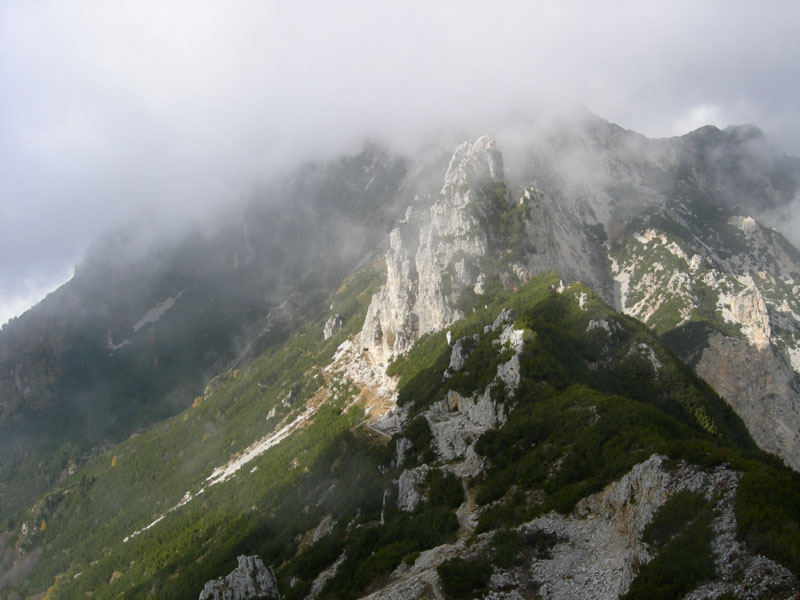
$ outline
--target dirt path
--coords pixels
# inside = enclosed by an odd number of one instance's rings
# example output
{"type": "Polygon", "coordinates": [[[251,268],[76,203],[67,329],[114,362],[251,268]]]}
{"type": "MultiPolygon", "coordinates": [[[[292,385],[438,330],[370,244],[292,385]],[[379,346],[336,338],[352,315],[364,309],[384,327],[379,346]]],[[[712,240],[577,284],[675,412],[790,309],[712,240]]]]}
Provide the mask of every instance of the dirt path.
{"type": "Polygon", "coordinates": [[[476,506],[474,498],[466,482],[462,479],[462,485],[465,496],[465,500],[456,512],[459,525],[459,538],[463,538],[471,536],[475,530],[475,522],[474,513],[476,506]]]}
{"type": "Polygon", "coordinates": [[[368,421],[364,421],[362,424],[371,431],[390,440],[392,436],[381,430],[376,428],[368,421]]]}

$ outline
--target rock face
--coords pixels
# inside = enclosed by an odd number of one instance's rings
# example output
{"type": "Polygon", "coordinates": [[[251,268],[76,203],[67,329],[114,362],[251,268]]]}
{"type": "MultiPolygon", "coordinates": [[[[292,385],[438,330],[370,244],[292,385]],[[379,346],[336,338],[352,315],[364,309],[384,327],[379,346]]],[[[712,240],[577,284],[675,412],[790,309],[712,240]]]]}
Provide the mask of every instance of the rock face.
{"type": "Polygon", "coordinates": [[[498,206],[507,204],[502,158],[491,138],[485,136],[472,143],[461,144],[453,154],[440,192],[428,210],[410,208],[405,219],[389,234],[390,247],[386,254],[387,276],[385,285],[372,299],[361,335],[361,344],[377,362],[385,361],[398,354],[407,351],[420,335],[443,328],[464,315],[456,308],[463,290],[475,288],[480,274],[480,259],[489,253],[491,241],[486,223],[498,206]]]}
{"type": "Polygon", "coordinates": [[[525,224],[522,239],[523,249],[511,269],[520,280],[524,281],[546,270],[553,270],[559,273],[564,280],[580,282],[592,288],[607,302],[613,303],[613,285],[605,267],[606,258],[601,239],[596,236],[594,227],[602,232],[602,224],[598,223],[590,208],[584,204],[554,192],[546,193],[532,187],[527,187],[519,200],[519,207],[525,211],[525,224]]]}
{"type": "Polygon", "coordinates": [[[800,307],[797,294],[800,288],[794,278],[800,270],[800,256],[774,231],[759,225],[753,218],[733,217],[720,224],[721,242],[713,244],[653,229],[636,232],[612,253],[612,271],[619,285],[619,303],[623,310],[655,328],[682,358],[695,366],[696,370],[741,416],[759,446],[782,457],[789,466],[800,470],[800,307]]]}
{"type": "Polygon", "coordinates": [[[323,329],[323,334],[325,341],[340,331],[344,324],[344,318],[341,314],[336,314],[329,318],[326,322],[323,329]]]}
{"type": "MultiPolygon", "coordinates": [[[[781,593],[785,596],[797,583],[796,578],[784,567],[762,556],[752,554],[736,537],[736,518],[733,510],[739,474],[724,467],[706,471],[684,464],[668,469],[662,456],[653,455],[601,491],[580,501],[567,516],[552,512],[520,526],[519,532],[542,532],[553,535],[554,544],[547,553],[507,569],[495,568],[490,578],[487,598],[517,600],[534,597],[552,600],[615,599],[627,592],[640,565],[648,563],[653,557],[647,544],[642,541],[642,532],[665,502],[678,491],[685,490],[701,494],[708,500],[716,499],[716,509],[710,525],[717,578],[691,592],[690,598],[716,597],[725,593],[744,598],[770,597],[769,593],[781,593]]],[[[379,590],[366,597],[371,600],[410,600],[442,596],[441,583],[436,567],[455,557],[468,560],[488,552],[492,533],[479,535],[468,545],[465,539],[422,552],[412,566],[402,565],[393,572],[389,582],[379,590]]]]}
{"type": "Polygon", "coordinates": [[[391,233],[386,254],[387,276],[385,285],[372,299],[361,335],[361,345],[376,362],[384,362],[408,350],[420,335],[441,329],[463,316],[458,304],[465,292],[479,296],[486,293],[487,282],[493,275],[506,285],[521,283],[546,270],[555,270],[571,281],[579,281],[595,289],[606,301],[613,302],[613,284],[604,267],[605,255],[599,240],[584,223],[584,218],[591,218],[591,210],[559,195],[547,196],[529,184],[517,202],[513,201],[504,170],[502,157],[491,137],[482,136],[473,143],[462,143],[454,152],[441,188],[429,207],[409,207],[405,218],[391,233]]]}
{"type": "Polygon", "coordinates": [[[266,567],[258,556],[238,556],[238,566],[229,575],[207,582],[199,596],[199,600],[231,600],[280,599],[276,577],[271,567],[266,567]]]}
{"type": "Polygon", "coordinates": [[[768,344],[760,348],[744,339],[713,334],[696,367],[697,373],[709,382],[716,391],[727,400],[745,422],[751,434],[760,447],[783,457],[787,464],[796,470],[800,470],[800,409],[800,396],[795,383],[797,375],[768,344]]]}
{"type": "Polygon", "coordinates": [[[398,491],[397,506],[402,510],[409,512],[413,511],[419,502],[424,500],[425,498],[422,488],[430,470],[429,465],[423,465],[414,469],[406,469],[400,476],[398,482],[398,491]]]}
{"type": "Polygon", "coordinates": [[[463,338],[456,340],[452,347],[450,363],[444,377],[449,377],[452,372],[460,371],[480,338],[477,333],[470,338],[463,338]]]}
{"type": "MultiPolygon", "coordinates": [[[[643,139],[599,120],[588,119],[582,127],[557,131],[536,149],[512,155],[513,175],[508,175],[493,139],[485,136],[456,148],[441,187],[428,206],[420,199],[389,236],[386,283],[372,299],[359,342],[374,364],[383,364],[409,349],[418,336],[443,328],[463,316],[460,307],[464,294],[483,295],[492,276],[509,288],[549,268],[556,271],[567,281],[579,281],[594,289],[605,300],[656,329],[668,344],[736,408],[761,446],[782,456],[793,468],[800,468],[800,447],[796,440],[800,425],[800,284],[800,254],[777,231],[764,227],[751,217],[731,215],[725,206],[752,205],[752,199],[740,197],[736,187],[709,183],[744,177],[741,172],[732,173],[707,154],[716,143],[728,139],[724,150],[745,159],[749,137],[734,131],[705,130],[669,144],[643,139]],[[757,359],[734,376],[720,348],[742,347],[736,340],[744,338],[757,359]],[[713,331],[730,341],[710,341],[713,331]],[[710,171],[704,177],[693,161],[710,171]],[[511,190],[523,190],[515,202],[511,190]],[[770,441],[770,428],[779,433],[770,441]]],[[[469,355],[471,340],[457,340],[453,347],[448,375],[457,371],[469,355]]],[[[787,201],[788,196],[767,186],[763,189],[773,204],[787,201]]],[[[762,189],[767,176],[752,175],[762,189]]]]}

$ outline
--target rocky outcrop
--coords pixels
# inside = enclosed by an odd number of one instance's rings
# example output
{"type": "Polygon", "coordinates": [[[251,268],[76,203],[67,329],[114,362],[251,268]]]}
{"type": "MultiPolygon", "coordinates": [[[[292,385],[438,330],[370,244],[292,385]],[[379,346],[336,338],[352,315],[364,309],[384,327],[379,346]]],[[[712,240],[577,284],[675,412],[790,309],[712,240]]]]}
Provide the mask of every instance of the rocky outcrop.
{"type": "Polygon", "coordinates": [[[453,154],[441,189],[428,210],[410,208],[405,219],[389,234],[389,249],[386,253],[387,276],[385,285],[375,295],[369,307],[361,335],[361,345],[376,362],[386,361],[397,354],[407,351],[420,335],[441,329],[463,316],[457,306],[462,292],[475,289],[480,273],[480,259],[489,253],[491,241],[486,221],[498,206],[507,204],[502,158],[491,138],[485,136],[472,143],[460,144],[453,154]]]}
{"type": "Polygon", "coordinates": [[[326,340],[335,335],[340,331],[343,326],[345,321],[343,315],[337,314],[329,318],[326,322],[323,328],[323,336],[325,340],[326,340]]]}
{"type": "MultiPolygon", "coordinates": [[[[640,566],[652,560],[651,548],[641,539],[643,531],[666,501],[678,491],[685,490],[701,494],[709,501],[715,502],[714,517],[710,523],[716,578],[689,593],[689,598],[716,597],[725,594],[745,598],[762,598],[778,592],[789,598],[798,581],[786,568],[762,556],[753,554],[736,537],[735,498],[739,474],[723,466],[707,471],[684,463],[667,469],[665,457],[653,455],[601,491],[580,501],[567,516],[553,512],[524,524],[517,529],[521,532],[543,532],[550,535],[554,545],[546,552],[507,569],[493,567],[487,598],[514,600],[535,597],[551,600],[615,599],[627,592],[640,566]]],[[[412,565],[401,565],[392,574],[389,582],[380,589],[366,597],[370,600],[410,600],[442,596],[441,581],[435,568],[453,558],[467,559],[486,555],[493,532],[423,551],[412,565]]]]}
{"type": "Polygon", "coordinates": [[[615,599],[627,591],[640,565],[652,561],[651,549],[642,540],[642,532],[668,498],[678,491],[685,490],[702,494],[708,500],[716,499],[716,509],[711,524],[713,538],[712,546],[717,574],[716,580],[700,589],[713,589],[718,594],[729,593],[736,597],[762,597],[763,593],[772,588],[780,589],[795,579],[788,570],[774,562],[749,552],[742,543],[735,541],[736,519],[733,511],[739,474],[723,466],[707,472],[684,464],[675,469],[666,469],[664,457],[654,455],[602,491],[583,500],[567,516],[551,513],[527,523],[524,528],[541,530],[555,535],[559,541],[551,550],[549,558],[536,560],[530,564],[528,575],[544,583],[539,590],[541,597],[556,600],[576,600],[589,597],[615,599]],[[746,582],[757,582],[756,587],[746,582]]]}
{"type": "Polygon", "coordinates": [[[484,136],[473,143],[462,143],[454,152],[441,188],[428,209],[420,199],[389,236],[389,248],[385,255],[387,274],[385,285],[376,293],[368,310],[361,336],[361,345],[376,362],[385,362],[409,349],[419,336],[445,327],[463,316],[459,306],[464,294],[483,295],[490,277],[498,277],[505,287],[513,287],[546,270],[555,270],[568,280],[581,282],[595,289],[606,301],[613,302],[613,286],[605,268],[606,258],[602,243],[604,229],[585,203],[558,194],[548,195],[528,184],[539,174],[526,165],[524,179],[515,183],[526,189],[517,202],[513,201],[500,154],[491,138],[484,136]]]}
{"type": "Polygon", "coordinates": [[[424,485],[431,468],[427,465],[423,465],[414,469],[406,469],[400,476],[398,482],[398,492],[397,505],[399,509],[409,512],[413,511],[418,503],[425,500],[424,485]]]}
{"type": "Polygon", "coordinates": [[[233,600],[280,599],[276,577],[271,567],[266,567],[258,556],[238,556],[238,566],[229,575],[207,582],[199,596],[199,600],[233,600]]]}
{"type": "Polygon", "coordinates": [[[492,401],[488,392],[471,397],[465,397],[451,390],[445,399],[435,404],[425,414],[433,436],[434,447],[438,456],[444,461],[463,459],[476,440],[489,428],[505,421],[504,406],[492,401]]]}
{"type": "Polygon", "coordinates": [[[763,295],[755,285],[751,277],[743,277],[739,280],[746,285],[739,293],[731,296],[722,293],[718,302],[721,306],[723,317],[727,321],[740,325],[743,334],[754,348],[760,351],[769,346],[771,335],[770,319],[763,295]]]}
{"type": "Polygon", "coordinates": [[[450,361],[448,369],[443,376],[448,377],[454,372],[460,371],[477,344],[480,338],[479,334],[475,334],[471,337],[467,337],[456,340],[452,347],[450,361]]]}
{"type": "MultiPolygon", "coordinates": [[[[449,390],[442,401],[436,402],[428,413],[446,415],[454,414],[465,417],[473,424],[485,430],[505,422],[505,418],[503,405],[492,401],[489,394],[485,393],[466,397],[453,390],[449,390]]],[[[450,453],[445,451],[445,455],[450,453]]]]}
{"type": "MultiPolygon", "coordinates": [[[[501,398],[512,399],[520,382],[520,356],[524,347],[523,330],[514,329],[514,313],[508,309],[503,309],[492,324],[485,327],[484,335],[494,334],[496,338],[492,340],[497,352],[512,350],[511,356],[497,366],[495,376],[485,388],[466,396],[453,389],[447,391],[443,399],[434,403],[423,414],[427,420],[433,437],[433,444],[439,459],[449,463],[446,468],[462,478],[476,477],[481,471],[486,461],[475,453],[474,446],[479,437],[489,429],[504,424],[507,417],[507,405],[501,398]]],[[[459,339],[454,343],[450,366],[443,374],[445,378],[464,367],[467,361],[461,362],[463,347],[473,348],[481,341],[481,335],[476,334],[472,337],[459,339]],[[453,369],[453,356],[456,356],[457,369],[453,369]],[[461,341],[462,350],[455,351],[461,341]]]]}
{"type": "Polygon", "coordinates": [[[517,259],[510,269],[520,281],[524,282],[546,270],[553,270],[559,273],[565,281],[575,281],[591,287],[608,303],[613,304],[613,286],[604,266],[606,261],[605,250],[593,231],[604,231],[602,223],[597,223],[590,208],[557,194],[547,194],[529,186],[517,202],[525,213],[523,236],[520,241],[522,251],[517,253],[517,259]]]}
{"type": "Polygon", "coordinates": [[[707,381],[734,409],[742,418],[759,447],[783,457],[787,464],[796,470],[800,470],[800,391],[796,386],[797,376],[769,345],[760,349],[746,339],[712,334],[696,368],[697,373],[707,381]]]}
{"type": "Polygon", "coordinates": [[[305,598],[316,598],[329,580],[335,576],[339,568],[346,559],[346,553],[343,552],[337,559],[335,562],[319,573],[312,583],[308,596],[305,598]]]}
{"type": "Polygon", "coordinates": [[[326,515],[320,522],[314,530],[312,536],[312,543],[316,543],[324,537],[331,533],[336,524],[336,522],[331,515],[326,515]]]}

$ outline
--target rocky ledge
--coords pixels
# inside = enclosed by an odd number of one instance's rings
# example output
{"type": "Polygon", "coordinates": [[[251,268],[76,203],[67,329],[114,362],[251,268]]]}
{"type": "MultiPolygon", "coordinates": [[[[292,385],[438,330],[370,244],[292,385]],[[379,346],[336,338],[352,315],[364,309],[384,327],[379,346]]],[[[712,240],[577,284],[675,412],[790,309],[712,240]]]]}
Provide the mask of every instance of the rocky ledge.
{"type": "Polygon", "coordinates": [[[280,599],[276,578],[272,568],[266,566],[258,556],[238,556],[238,567],[226,576],[206,582],[198,600],[233,600],[280,599]]]}

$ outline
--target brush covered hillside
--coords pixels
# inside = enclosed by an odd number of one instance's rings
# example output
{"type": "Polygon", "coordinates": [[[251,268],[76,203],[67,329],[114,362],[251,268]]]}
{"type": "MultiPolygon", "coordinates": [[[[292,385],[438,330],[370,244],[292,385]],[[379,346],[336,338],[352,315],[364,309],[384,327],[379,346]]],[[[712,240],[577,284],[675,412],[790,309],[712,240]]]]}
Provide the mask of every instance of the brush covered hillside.
{"type": "MultiPolygon", "coordinates": [[[[196,362],[168,415],[149,413],[127,431],[107,431],[54,471],[47,469],[64,457],[42,443],[36,466],[46,477],[4,491],[0,596],[7,598],[718,598],[783,598],[798,593],[800,569],[800,484],[790,432],[797,432],[794,305],[799,253],[779,234],[742,211],[786,209],[798,187],[800,172],[793,158],[762,152],[763,139],[751,130],[700,130],[682,138],[652,141],[588,115],[532,131],[522,127],[504,145],[485,136],[458,146],[448,160],[384,161],[402,167],[376,197],[353,192],[370,188],[372,179],[332,188],[346,202],[334,220],[349,261],[332,257],[322,279],[281,277],[286,298],[308,298],[274,336],[275,310],[221,329],[242,343],[210,366],[196,362]],[[726,386],[714,379],[738,356],[752,367],[726,386]],[[357,215],[374,230],[362,245],[345,243],[357,215]],[[386,241],[376,223],[394,223],[386,241]],[[763,378],[784,387],[777,391],[764,389],[763,378]]],[[[155,328],[180,305],[181,295],[152,322],[155,328]]],[[[16,462],[13,481],[22,481],[31,462],[16,462]]],[[[193,351],[217,352],[215,342],[194,341],[193,351]]],[[[17,422],[37,417],[20,399],[17,422]]],[[[149,400],[169,406],[164,395],[154,390],[149,400]]],[[[320,269],[311,257],[299,272],[320,269]]],[[[24,364],[23,356],[9,351],[5,359],[24,364]]],[[[369,175],[367,164],[350,174],[369,175]]]]}
{"type": "MultiPolygon", "coordinates": [[[[800,499],[797,476],[755,447],[742,423],[724,402],[638,323],[616,313],[580,284],[560,289],[557,275],[541,275],[513,294],[502,293],[446,330],[427,336],[388,370],[398,377],[397,409],[372,425],[364,409],[378,410],[376,389],[354,382],[347,329],[324,341],[319,323],[237,372],[221,377],[197,406],[91,460],[38,503],[26,517],[22,548],[36,559],[20,591],[46,590],[51,598],[118,597],[186,598],[198,595],[206,581],[233,571],[238,555],[256,555],[272,568],[281,598],[428,597],[434,588],[455,599],[492,592],[497,597],[610,597],[671,598],[700,587],[741,593],[755,580],[754,592],[787,593],[796,587],[800,499]]],[[[362,298],[371,278],[365,272],[353,278],[334,302],[362,298]]],[[[347,318],[363,316],[366,306],[357,301],[347,318]]]]}
{"type": "Polygon", "coordinates": [[[141,222],[95,243],[71,280],[24,315],[7,323],[0,332],[0,517],[0,521],[13,518],[45,490],[76,468],[95,448],[124,439],[143,427],[179,413],[193,402],[211,378],[285,340],[297,325],[327,307],[325,301],[367,252],[376,246],[396,218],[394,208],[405,178],[408,164],[371,143],[358,154],[327,163],[307,163],[245,198],[218,218],[219,223],[170,237],[152,232],[141,222]]]}

